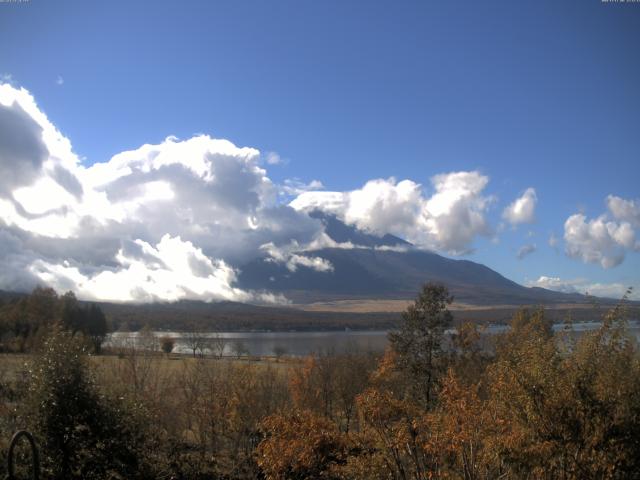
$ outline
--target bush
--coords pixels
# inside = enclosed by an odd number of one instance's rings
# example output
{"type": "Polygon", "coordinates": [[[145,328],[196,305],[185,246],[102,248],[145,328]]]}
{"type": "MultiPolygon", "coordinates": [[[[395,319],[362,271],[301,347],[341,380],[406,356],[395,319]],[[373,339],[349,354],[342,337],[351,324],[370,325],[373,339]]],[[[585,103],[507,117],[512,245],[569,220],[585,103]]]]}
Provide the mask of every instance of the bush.
{"type": "Polygon", "coordinates": [[[167,336],[165,336],[160,339],[160,345],[163,352],[167,355],[169,355],[173,350],[175,346],[175,339],[171,337],[167,336]]]}
{"type": "Polygon", "coordinates": [[[50,336],[44,341],[42,354],[37,357],[31,370],[31,379],[26,406],[25,418],[29,429],[33,431],[41,448],[43,476],[58,479],[81,479],[136,478],[140,472],[138,460],[143,441],[138,424],[124,404],[123,399],[109,401],[97,388],[88,368],[82,344],[68,332],[55,325],[50,336]]]}

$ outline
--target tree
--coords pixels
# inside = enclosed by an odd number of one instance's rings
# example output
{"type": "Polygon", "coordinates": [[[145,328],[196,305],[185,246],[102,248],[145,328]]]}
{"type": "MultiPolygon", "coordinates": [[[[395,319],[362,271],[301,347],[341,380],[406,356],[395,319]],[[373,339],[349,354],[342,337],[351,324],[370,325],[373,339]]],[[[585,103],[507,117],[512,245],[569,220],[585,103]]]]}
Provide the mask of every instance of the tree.
{"type": "Polygon", "coordinates": [[[442,339],[446,328],[450,326],[452,320],[452,316],[447,307],[453,300],[445,286],[431,283],[424,285],[416,300],[407,309],[402,315],[402,323],[399,331],[389,333],[389,340],[392,348],[397,354],[397,365],[410,379],[410,392],[416,401],[425,406],[429,405],[433,399],[433,390],[437,372],[439,367],[438,360],[442,353],[442,339]]]}
{"type": "Polygon", "coordinates": [[[209,346],[214,355],[218,358],[222,358],[224,354],[225,349],[227,342],[227,340],[221,333],[217,332],[211,339],[209,346]]]}
{"type": "Polygon", "coordinates": [[[491,451],[499,453],[505,465],[516,478],[608,479],[637,478],[640,468],[640,404],[640,358],[636,342],[628,334],[617,307],[607,314],[599,330],[583,333],[575,342],[569,338],[570,344],[567,349],[561,334],[553,335],[542,309],[532,312],[523,310],[515,316],[509,332],[505,333],[498,344],[495,361],[488,368],[487,390],[489,401],[484,410],[491,412],[494,424],[500,428],[491,440],[491,451]]]}
{"type": "Polygon", "coordinates": [[[277,414],[267,417],[260,426],[266,438],[259,444],[257,454],[258,464],[267,479],[305,479],[322,478],[327,480],[343,478],[334,471],[345,462],[348,449],[348,445],[344,435],[339,432],[336,426],[327,419],[316,415],[308,411],[296,411],[292,414],[277,414]]]}
{"type": "Polygon", "coordinates": [[[167,336],[164,336],[160,338],[160,343],[162,351],[167,355],[168,355],[173,351],[175,344],[175,339],[171,337],[167,336]]]}
{"type": "Polygon", "coordinates": [[[36,287],[26,300],[28,313],[34,323],[45,325],[50,325],[54,323],[58,317],[58,296],[53,288],[36,287]]]}
{"type": "Polygon", "coordinates": [[[81,310],[79,303],[75,295],[72,291],[69,291],[59,298],[60,307],[60,319],[64,328],[74,333],[83,329],[86,318],[85,317],[85,311],[81,310]]]}
{"type": "Polygon", "coordinates": [[[145,325],[138,333],[136,340],[136,347],[148,353],[152,354],[158,351],[159,346],[157,337],[149,325],[145,325]]]}
{"type": "Polygon", "coordinates": [[[98,305],[92,304],[86,311],[86,322],[84,330],[86,334],[90,339],[94,349],[94,353],[99,354],[101,353],[101,348],[108,332],[108,327],[105,315],[98,305]]]}
{"type": "Polygon", "coordinates": [[[131,478],[138,470],[138,460],[142,439],[139,426],[126,413],[122,399],[107,399],[100,393],[88,368],[82,345],[78,340],[59,326],[54,326],[50,336],[44,341],[44,354],[37,358],[32,369],[25,416],[31,429],[36,433],[44,455],[42,465],[47,478],[70,479],[131,478]]]}
{"type": "Polygon", "coordinates": [[[275,345],[272,351],[276,358],[276,361],[278,361],[287,353],[287,349],[283,346],[279,345],[275,345]]]}
{"type": "Polygon", "coordinates": [[[26,299],[21,299],[6,308],[5,319],[7,323],[7,328],[13,336],[15,347],[20,353],[24,353],[27,348],[27,342],[34,328],[35,328],[31,321],[27,312],[27,303],[26,299]]]}
{"type": "Polygon", "coordinates": [[[233,343],[232,348],[233,352],[234,352],[238,359],[243,356],[245,355],[249,355],[250,353],[249,349],[247,347],[244,342],[240,340],[237,340],[233,343]]]}
{"type": "Polygon", "coordinates": [[[196,353],[199,349],[201,351],[205,348],[207,339],[205,334],[197,329],[196,325],[192,325],[190,329],[184,334],[184,340],[188,348],[192,350],[194,359],[196,357],[196,353]]]}

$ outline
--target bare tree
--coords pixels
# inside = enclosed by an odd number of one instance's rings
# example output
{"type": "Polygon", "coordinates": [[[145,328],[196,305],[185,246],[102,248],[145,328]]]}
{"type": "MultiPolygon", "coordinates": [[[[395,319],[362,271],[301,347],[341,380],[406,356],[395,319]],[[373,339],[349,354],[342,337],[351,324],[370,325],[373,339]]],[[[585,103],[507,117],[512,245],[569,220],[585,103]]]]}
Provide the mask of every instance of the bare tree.
{"type": "Polygon", "coordinates": [[[218,331],[214,336],[214,337],[210,339],[210,347],[213,354],[218,358],[222,358],[224,354],[224,351],[228,342],[228,340],[221,334],[218,331]]]}
{"type": "Polygon", "coordinates": [[[201,331],[193,324],[190,329],[186,331],[183,338],[187,346],[193,353],[193,357],[195,358],[198,351],[202,354],[206,346],[207,340],[206,335],[201,331]]]}
{"type": "Polygon", "coordinates": [[[120,371],[115,375],[126,385],[128,385],[134,395],[138,395],[144,392],[147,388],[155,386],[157,382],[157,369],[154,365],[154,355],[157,350],[158,341],[154,334],[147,328],[140,331],[136,337],[128,335],[122,337],[119,343],[119,351],[118,356],[123,361],[115,364],[120,371]]]}
{"type": "Polygon", "coordinates": [[[234,353],[238,359],[244,355],[249,355],[250,351],[242,340],[236,340],[233,344],[232,349],[234,353]]]}
{"type": "Polygon", "coordinates": [[[154,332],[153,332],[149,326],[144,326],[138,333],[136,339],[136,343],[138,348],[147,352],[154,353],[158,351],[160,346],[158,339],[154,332]]]}

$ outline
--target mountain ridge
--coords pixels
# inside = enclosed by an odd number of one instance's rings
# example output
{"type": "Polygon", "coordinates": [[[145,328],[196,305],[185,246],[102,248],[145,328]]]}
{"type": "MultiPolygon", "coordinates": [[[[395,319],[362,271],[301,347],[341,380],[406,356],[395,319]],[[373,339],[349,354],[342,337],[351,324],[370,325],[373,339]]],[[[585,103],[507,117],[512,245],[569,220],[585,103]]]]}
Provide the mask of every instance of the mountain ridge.
{"type": "Polygon", "coordinates": [[[266,290],[281,294],[296,303],[305,303],[346,299],[398,299],[413,298],[424,282],[443,282],[458,301],[478,305],[504,304],[521,305],[543,303],[588,303],[588,297],[578,293],[563,293],[536,287],[525,287],[505,277],[485,265],[465,259],[451,259],[428,250],[419,249],[407,241],[389,234],[381,236],[359,230],[355,227],[347,225],[334,216],[315,211],[309,214],[324,223],[326,233],[338,246],[300,253],[308,258],[317,257],[331,264],[333,271],[317,271],[303,265],[293,270],[290,266],[272,261],[267,257],[254,259],[239,267],[238,283],[241,288],[251,290],[266,290]]]}

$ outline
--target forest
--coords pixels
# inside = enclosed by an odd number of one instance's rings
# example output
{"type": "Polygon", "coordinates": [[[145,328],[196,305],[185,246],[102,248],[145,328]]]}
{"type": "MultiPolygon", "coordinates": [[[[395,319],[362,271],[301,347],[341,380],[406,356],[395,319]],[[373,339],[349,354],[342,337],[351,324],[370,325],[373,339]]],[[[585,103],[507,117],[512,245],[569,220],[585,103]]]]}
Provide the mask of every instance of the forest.
{"type": "MultiPolygon", "coordinates": [[[[389,347],[383,355],[354,351],[342,354],[326,352],[304,358],[236,359],[171,354],[149,330],[144,335],[144,343],[101,349],[108,325],[100,307],[79,303],[72,294],[59,295],[45,288],[0,307],[3,352],[0,357],[0,456],[4,467],[11,433],[24,428],[34,435],[40,455],[41,479],[438,479],[640,479],[640,356],[635,338],[628,331],[626,298],[603,314],[600,329],[576,336],[568,319],[563,330],[554,332],[543,308],[523,308],[514,313],[507,332],[495,336],[489,349],[482,343],[482,327],[469,323],[458,327],[449,348],[443,348],[445,332],[452,324],[451,297],[443,285],[426,283],[389,336],[389,347]]],[[[29,452],[21,443],[16,457],[23,478],[29,478],[29,452]]]]}

